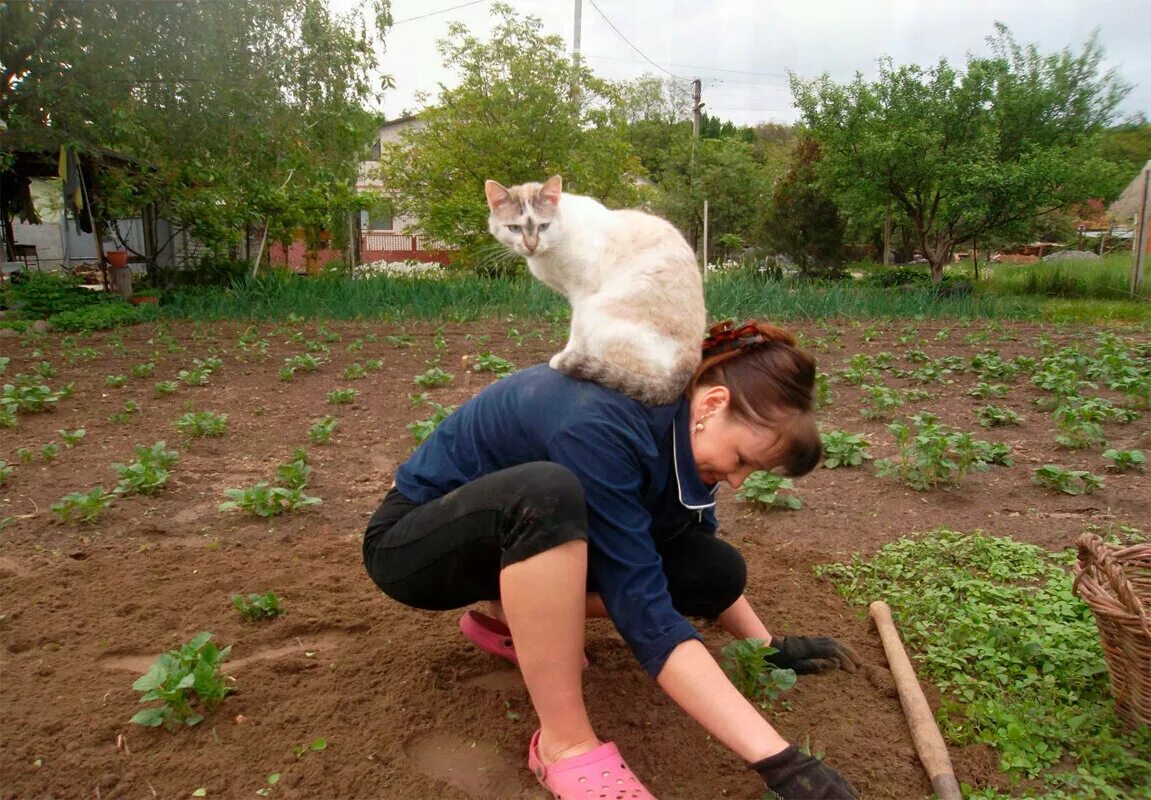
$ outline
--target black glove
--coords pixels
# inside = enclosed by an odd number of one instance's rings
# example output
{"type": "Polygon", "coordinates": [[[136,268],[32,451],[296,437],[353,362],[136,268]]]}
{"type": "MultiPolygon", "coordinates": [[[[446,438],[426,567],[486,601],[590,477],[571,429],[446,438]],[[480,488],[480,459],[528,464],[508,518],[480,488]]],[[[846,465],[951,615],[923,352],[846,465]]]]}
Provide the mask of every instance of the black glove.
{"type": "Polygon", "coordinates": [[[850,646],[831,637],[784,636],[778,635],[773,637],[769,645],[779,652],[763,657],[767,663],[780,669],[792,669],[797,674],[812,674],[835,668],[839,668],[853,673],[863,662],[850,646]]]}
{"type": "Polygon", "coordinates": [[[750,765],[764,780],[769,790],[782,800],[855,800],[860,796],[840,773],[819,760],[805,754],[794,745],[789,745],[784,751],[750,765]]]}

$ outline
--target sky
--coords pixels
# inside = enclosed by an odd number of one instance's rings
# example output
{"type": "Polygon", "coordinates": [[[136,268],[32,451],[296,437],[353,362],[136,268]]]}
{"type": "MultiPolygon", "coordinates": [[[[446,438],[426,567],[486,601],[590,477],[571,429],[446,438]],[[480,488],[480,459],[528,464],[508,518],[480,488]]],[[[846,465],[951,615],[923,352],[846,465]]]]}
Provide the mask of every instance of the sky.
{"type": "MultiPolygon", "coordinates": [[[[1044,54],[1070,47],[1077,53],[1092,30],[1098,27],[1108,69],[1113,67],[1134,87],[1119,110],[1123,118],[1139,111],[1151,118],[1151,4],[1146,0],[946,0],[792,0],[786,3],[755,0],[582,0],[582,55],[600,77],[625,81],[646,74],[702,81],[705,112],[739,124],[797,121],[786,76],[790,70],[807,79],[827,73],[837,82],[851,82],[856,72],[874,78],[877,59],[888,55],[898,64],[935,65],[941,56],[962,67],[968,53],[989,54],[985,41],[997,20],[1006,23],[1019,43],[1036,43],[1044,54]]],[[[380,70],[393,76],[396,88],[385,93],[382,109],[390,119],[418,109],[417,91],[436,93],[441,82],[451,85],[454,76],[443,67],[434,43],[446,35],[448,21],[462,21],[474,35],[486,40],[492,27],[489,0],[391,0],[395,24],[387,37],[380,70]]],[[[575,0],[504,0],[520,12],[540,17],[546,31],[573,42],[575,0]]],[[[352,7],[357,0],[327,0],[337,10],[352,7]]]]}

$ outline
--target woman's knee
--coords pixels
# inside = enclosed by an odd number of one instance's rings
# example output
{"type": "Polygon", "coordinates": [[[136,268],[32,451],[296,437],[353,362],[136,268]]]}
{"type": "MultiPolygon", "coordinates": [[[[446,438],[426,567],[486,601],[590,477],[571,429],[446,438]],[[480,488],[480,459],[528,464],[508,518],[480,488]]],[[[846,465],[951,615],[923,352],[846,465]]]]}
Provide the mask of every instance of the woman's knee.
{"type": "Polygon", "coordinates": [[[664,562],[674,606],[683,615],[714,619],[730,607],[746,591],[747,569],[745,560],[736,548],[710,534],[699,534],[707,538],[700,540],[679,558],[671,559],[665,558],[664,562]]]}
{"type": "Polygon", "coordinates": [[[587,516],[585,495],[579,479],[567,467],[549,462],[533,462],[506,470],[508,479],[517,485],[517,502],[509,509],[510,515],[502,542],[504,553],[500,566],[506,567],[549,549],[573,540],[587,540],[587,516]]]}

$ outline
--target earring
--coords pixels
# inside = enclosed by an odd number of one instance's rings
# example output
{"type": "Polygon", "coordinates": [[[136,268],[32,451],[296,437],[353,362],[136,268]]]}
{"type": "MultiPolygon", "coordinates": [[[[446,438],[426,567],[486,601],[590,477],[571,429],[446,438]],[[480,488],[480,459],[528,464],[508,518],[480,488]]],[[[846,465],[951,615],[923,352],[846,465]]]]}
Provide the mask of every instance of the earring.
{"type": "Polygon", "coordinates": [[[697,432],[704,430],[704,425],[702,419],[696,422],[693,429],[697,432]]]}

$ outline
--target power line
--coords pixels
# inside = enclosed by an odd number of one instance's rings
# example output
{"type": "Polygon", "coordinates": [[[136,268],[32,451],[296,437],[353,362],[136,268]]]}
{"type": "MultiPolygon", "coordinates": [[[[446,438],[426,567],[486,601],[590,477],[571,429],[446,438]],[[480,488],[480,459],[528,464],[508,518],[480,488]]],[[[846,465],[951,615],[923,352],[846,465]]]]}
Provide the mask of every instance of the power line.
{"type": "Polygon", "coordinates": [[[673,74],[652,60],[630,41],[607,17],[593,0],[587,0],[599,15],[625,43],[650,64],[671,77],[680,80],[687,80],[686,78],[673,74]]]}
{"type": "MultiPolygon", "coordinates": [[[[667,62],[668,66],[688,69],[717,72],[728,72],[763,77],[782,79],[786,79],[788,76],[784,74],[757,72],[724,68],[720,68],[697,65],[689,65],[667,62]]],[[[585,57],[640,63],[637,59],[609,56],[588,54],[584,53],[585,57]]]]}
{"type": "Polygon", "coordinates": [[[433,16],[474,5],[489,1],[487,0],[472,0],[472,1],[451,7],[428,13],[395,21],[392,23],[392,27],[400,24],[425,18],[433,16]]]}

